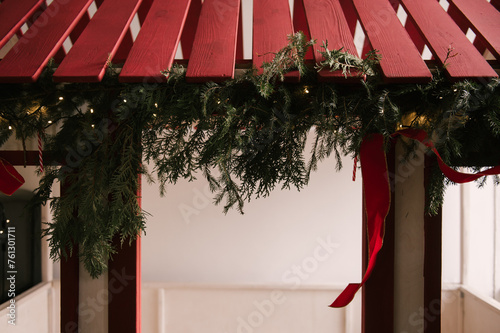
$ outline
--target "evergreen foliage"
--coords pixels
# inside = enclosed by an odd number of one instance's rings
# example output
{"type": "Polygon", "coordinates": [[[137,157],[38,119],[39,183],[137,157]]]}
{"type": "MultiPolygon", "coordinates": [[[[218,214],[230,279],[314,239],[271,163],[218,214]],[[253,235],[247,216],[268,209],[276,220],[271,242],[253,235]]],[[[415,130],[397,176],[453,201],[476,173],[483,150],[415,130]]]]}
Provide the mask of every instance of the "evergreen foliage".
{"type": "MultiPolygon", "coordinates": [[[[318,83],[304,62],[304,54],[313,43],[300,34],[290,36],[289,45],[276,53],[273,62],[263,64],[263,73],[257,76],[253,68],[237,78],[220,83],[193,84],[185,82],[185,69],[177,66],[163,73],[169,78],[163,84],[127,84],[118,82],[115,70],[111,66],[102,83],[55,84],[52,80],[53,67],[49,66],[36,84],[0,85],[0,145],[12,135],[23,141],[48,127],[57,126],[56,135],[45,137],[45,149],[51,157],[35,197],[36,202],[50,202],[56,219],[44,229],[49,238],[53,259],[68,256],[76,245],[87,270],[95,277],[101,275],[115,250],[111,241],[118,236],[122,242],[134,240],[145,228],[145,214],[137,204],[138,174],[147,174],[142,165],[142,159],[155,166],[148,178],[157,181],[163,194],[180,179],[192,180],[200,176],[208,179],[216,203],[222,203],[225,211],[233,207],[243,212],[244,202],[269,195],[275,188],[304,188],[320,161],[334,154],[341,169],[341,155],[357,155],[363,137],[369,133],[383,133],[389,143],[391,134],[403,127],[422,128],[430,134],[444,159],[457,165],[465,164],[479,167],[493,161],[474,160],[472,153],[500,136],[500,80],[481,83],[468,81],[451,83],[438,68],[431,83],[388,85],[383,83],[377,71],[380,56],[374,51],[361,60],[341,50],[328,50],[325,42],[324,59],[315,69],[328,68],[359,77],[359,84],[318,83]],[[283,83],[284,75],[291,70],[300,70],[301,84],[283,83]],[[63,185],[64,195],[53,198],[52,187],[56,179],[63,185]],[[307,148],[306,141],[312,138],[312,150],[307,148]]],[[[443,176],[436,171],[429,193],[429,210],[434,213],[442,201],[444,186],[443,176]]],[[[416,146],[409,144],[409,152],[416,146]]]]}

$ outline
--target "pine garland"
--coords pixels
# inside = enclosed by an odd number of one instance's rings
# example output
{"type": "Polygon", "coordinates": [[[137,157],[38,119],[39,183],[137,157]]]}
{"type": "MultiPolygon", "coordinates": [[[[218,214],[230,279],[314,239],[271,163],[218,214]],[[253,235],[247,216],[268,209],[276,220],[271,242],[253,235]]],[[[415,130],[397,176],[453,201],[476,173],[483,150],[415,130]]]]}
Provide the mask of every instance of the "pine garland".
{"type": "MultiPolygon", "coordinates": [[[[2,85],[0,91],[0,146],[12,135],[23,141],[36,135],[40,129],[57,126],[56,135],[46,137],[45,147],[53,159],[36,192],[34,202],[50,202],[56,218],[43,231],[49,238],[52,257],[56,259],[70,255],[76,244],[81,259],[92,276],[99,276],[107,267],[107,261],[115,251],[111,241],[118,236],[123,242],[134,240],[145,228],[145,214],[137,204],[138,173],[158,182],[162,194],[180,179],[192,180],[201,175],[206,178],[215,194],[214,202],[223,204],[225,212],[233,207],[242,212],[245,202],[268,195],[276,188],[304,188],[321,160],[334,154],[341,169],[341,155],[357,155],[363,137],[368,133],[382,133],[389,139],[391,134],[403,127],[422,128],[434,137],[438,149],[448,163],[479,167],[499,160],[484,160],[483,156],[494,157],[491,153],[473,154],[488,142],[500,141],[500,80],[492,80],[485,84],[466,81],[454,83],[448,81],[438,68],[429,84],[384,85],[376,68],[380,57],[375,51],[362,60],[342,50],[328,50],[326,42],[322,54],[326,60],[316,65],[316,70],[327,68],[360,77],[359,84],[351,85],[316,82],[314,73],[305,65],[304,56],[313,43],[300,33],[289,37],[289,45],[276,53],[273,62],[263,64],[263,73],[258,76],[253,68],[237,78],[220,83],[193,84],[185,82],[185,69],[177,66],[163,73],[169,78],[165,84],[126,84],[118,82],[116,70],[111,66],[101,84],[56,84],[52,82],[53,67],[49,66],[37,83],[21,85],[2,85]],[[301,84],[283,83],[284,75],[291,70],[300,70],[301,84]],[[56,180],[63,184],[64,196],[52,197],[52,184],[56,180]],[[151,176],[142,168],[142,159],[154,166],[151,176]],[[306,142],[312,136],[312,150],[306,149],[306,142]]],[[[430,187],[429,210],[434,213],[441,204],[445,186],[442,175],[437,172],[430,187]]]]}

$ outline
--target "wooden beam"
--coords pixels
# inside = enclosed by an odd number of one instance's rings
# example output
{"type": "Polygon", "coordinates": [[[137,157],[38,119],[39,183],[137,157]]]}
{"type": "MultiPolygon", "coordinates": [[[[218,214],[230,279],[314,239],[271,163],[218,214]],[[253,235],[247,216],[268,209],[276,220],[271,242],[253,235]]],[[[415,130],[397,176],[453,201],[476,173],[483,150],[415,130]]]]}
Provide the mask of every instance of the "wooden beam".
{"type": "Polygon", "coordinates": [[[137,333],[141,332],[141,262],[140,258],[141,252],[141,239],[139,238],[130,245],[127,240],[121,247],[120,237],[118,235],[112,244],[117,247],[118,251],[109,262],[108,281],[108,288],[111,299],[108,306],[108,333],[137,333]]]}
{"type": "MultiPolygon", "coordinates": [[[[311,34],[311,37],[318,41],[313,46],[315,63],[319,63],[325,59],[318,51],[324,51],[322,46],[324,42],[328,41],[328,47],[330,50],[337,49],[342,49],[354,55],[359,56],[355,46],[353,36],[350,31],[348,22],[341,7],[339,0],[327,0],[323,1],[309,0],[304,0],[304,5],[311,34]]],[[[341,71],[331,72],[328,70],[324,70],[317,74],[320,81],[353,82],[359,82],[359,78],[355,76],[349,76],[346,78],[341,71]]]]}
{"type": "Polygon", "coordinates": [[[51,57],[53,57],[70,33],[78,23],[79,19],[85,14],[93,0],[74,0],[69,2],[66,0],[54,0],[40,16],[23,36],[7,54],[0,63],[0,82],[13,83],[22,83],[35,82],[42,72],[51,57]]]}
{"type": "Polygon", "coordinates": [[[401,2],[407,12],[416,21],[416,26],[421,33],[430,49],[442,65],[446,62],[447,66],[445,70],[450,77],[455,80],[487,77],[497,77],[496,73],[455,23],[448,15],[437,1],[433,0],[421,0],[417,1],[407,0],[401,0],[401,2]],[[452,57],[448,57],[451,53],[452,57]]]}
{"type": "Polygon", "coordinates": [[[240,0],[205,0],[203,4],[201,12],[186,75],[187,82],[202,82],[211,81],[220,82],[234,77],[236,51],[238,26],[240,6],[240,0]]]}
{"type": "Polygon", "coordinates": [[[390,3],[386,0],[353,0],[356,9],[365,33],[369,39],[371,46],[383,55],[380,64],[385,82],[392,83],[429,82],[433,77],[421,57],[420,53],[403,27],[390,3]]]}
{"type": "Polygon", "coordinates": [[[60,328],[62,333],[71,333],[78,332],[78,325],[79,323],[78,318],[79,296],[79,265],[78,248],[76,245],[73,249],[73,255],[67,259],[63,258],[60,261],[60,305],[61,303],[60,312],[60,328]]]}
{"type": "Polygon", "coordinates": [[[110,58],[114,56],[120,44],[127,32],[130,24],[139,7],[141,0],[108,0],[103,3],[86,28],[58,68],[53,77],[56,82],[98,82],[102,80],[110,58]]]}
{"type": "MultiPolygon", "coordinates": [[[[425,239],[424,270],[424,333],[441,333],[441,294],[442,260],[442,209],[440,208],[438,214],[431,216],[426,213],[424,217],[425,239]]],[[[429,188],[432,172],[438,164],[435,156],[425,156],[424,185],[426,192],[429,188]]],[[[426,195],[426,203],[430,199],[426,195]]]]}
{"type": "MultiPolygon", "coordinates": [[[[308,23],[305,12],[304,0],[294,0],[293,18],[293,22],[294,32],[302,31],[309,41],[311,38],[311,34],[309,30],[308,23]]],[[[306,60],[310,60],[314,59],[314,57],[312,49],[309,49],[306,54],[305,57],[306,60]]]]}
{"type": "MultiPolygon", "coordinates": [[[[385,225],[385,231],[383,247],[378,254],[377,258],[377,262],[369,278],[362,289],[362,333],[394,333],[394,248],[395,242],[394,238],[395,226],[395,200],[392,198],[390,209],[386,218],[385,225]]],[[[394,177],[390,176],[395,174],[395,140],[393,140],[393,144],[387,154],[387,165],[391,183],[391,196],[394,197],[394,177]]],[[[366,217],[363,191],[363,267],[366,268],[368,263],[368,253],[366,217]]]]}
{"type": "MultiPolygon", "coordinates": [[[[277,52],[288,44],[288,36],[294,32],[289,4],[287,0],[255,0],[253,6],[253,64],[257,69],[258,74],[262,73],[261,65],[265,62],[271,62],[274,58],[274,52],[277,52]]],[[[287,80],[293,82],[298,82],[300,78],[298,71],[295,71],[287,73],[287,80]]]]}
{"type": "Polygon", "coordinates": [[[42,4],[43,0],[5,0],[0,5],[0,47],[1,49],[20,28],[38,9],[42,4]]]}
{"type": "MultiPolygon", "coordinates": [[[[113,58],[113,63],[124,63],[128,57],[130,51],[134,43],[134,41],[130,27],[127,30],[125,35],[119,46],[117,51],[113,58]]],[[[137,12],[138,19],[141,27],[151,7],[153,0],[143,0],[141,3],[139,8],[137,12]]]]}
{"type": "Polygon", "coordinates": [[[498,59],[500,59],[500,34],[498,33],[500,30],[500,12],[491,4],[485,0],[450,0],[450,8],[453,7],[463,14],[466,19],[470,22],[471,27],[479,38],[483,40],[492,54],[498,59]]]}
{"type": "Polygon", "coordinates": [[[155,1],[151,9],[150,13],[147,17],[123,67],[119,77],[120,82],[142,82],[152,80],[156,82],[161,82],[166,80],[165,76],[161,74],[161,71],[171,68],[179,42],[186,18],[188,14],[188,10],[191,0],[168,0],[164,1],[155,1]]]}
{"type": "Polygon", "coordinates": [[[188,14],[186,18],[186,23],[182,32],[181,39],[183,58],[185,59],[189,59],[191,54],[192,49],[200,15],[202,6],[201,0],[192,0],[189,9],[188,14]]]}

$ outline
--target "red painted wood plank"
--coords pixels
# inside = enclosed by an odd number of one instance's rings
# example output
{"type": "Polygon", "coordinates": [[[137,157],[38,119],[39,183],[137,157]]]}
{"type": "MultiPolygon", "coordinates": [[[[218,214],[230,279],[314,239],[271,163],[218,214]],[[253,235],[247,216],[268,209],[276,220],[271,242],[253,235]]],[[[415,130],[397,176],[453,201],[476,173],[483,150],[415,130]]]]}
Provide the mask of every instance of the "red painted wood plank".
{"type": "MultiPolygon", "coordinates": [[[[87,11],[80,19],[75,27],[72,31],[69,36],[72,43],[73,44],[74,44],[85,28],[90,21],[90,17],[87,11]]],[[[54,56],[54,59],[56,63],[60,64],[65,57],[66,55],[66,51],[65,51],[63,46],[62,45],[54,56]]]]}
{"type": "Polygon", "coordinates": [[[356,26],[358,19],[358,17],[355,9],[353,5],[351,0],[339,0],[347,22],[351,33],[354,37],[355,33],[356,26]]]}
{"type": "MultiPolygon", "coordinates": [[[[312,38],[317,40],[316,44],[313,46],[315,61],[319,63],[324,60],[323,56],[318,52],[325,50],[322,48],[323,42],[328,41],[328,48],[331,50],[344,48],[342,49],[354,55],[358,55],[350,29],[341,7],[339,0],[325,0],[321,1],[311,0],[304,0],[304,4],[308,23],[312,38]]],[[[326,80],[345,81],[346,80],[341,71],[332,72],[324,70],[319,73],[319,77],[326,80]]]]}
{"type": "Polygon", "coordinates": [[[121,244],[120,237],[116,236],[114,240],[113,245],[118,249],[117,253],[113,255],[113,259],[108,262],[108,290],[111,297],[108,305],[108,333],[141,333],[141,238],[139,237],[129,245],[127,240],[122,246],[121,244]]]}
{"type": "MultiPolygon", "coordinates": [[[[114,63],[124,63],[128,56],[134,42],[132,34],[130,27],[126,33],[112,61],[114,63]]],[[[138,10],[137,11],[137,15],[140,23],[142,27],[142,25],[151,7],[153,0],[143,0],[138,10]]]]}
{"type": "Polygon", "coordinates": [[[490,2],[496,9],[500,11],[500,0],[491,0],[490,2]]]}
{"type": "Polygon", "coordinates": [[[420,53],[421,54],[422,54],[425,47],[425,42],[421,35],[415,22],[412,18],[411,16],[408,16],[405,24],[405,28],[417,49],[420,53]]]}
{"type": "Polygon", "coordinates": [[[54,80],[60,82],[98,82],[103,78],[107,65],[109,59],[113,57],[126,33],[131,21],[137,10],[142,0],[106,0],[101,6],[92,19],[85,30],[74,45],[54,74],[54,80]]]}
{"type": "Polygon", "coordinates": [[[480,37],[486,44],[491,53],[498,59],[500,59],[500,12],[490,3],[484,0],[450,0],[450,6],[456,7],[467,19],[470,23],[472,28],[478,37],[480,37]]]}
{"type": "Polygon", "coordinates": [[[400,0],[408,14],[415,20],[417,28],[419,29],[426,41],[426,43],[437,59],[442,64],[446,61],[448,65],[445,70],[449,76],[455,79],[460,79],[484,77],[497,77],[496,73],[453,21],[436,0],[421,0],[417,1],[409,0],[400,0]],[[446,60],[447,55],[450,47],[453,47],[455,56],[446,60]]]}
{"type": "Polygon", "coordinates": [[[192,53],[189,61],[186,75],[186,79],[191,82],[217,81],[219,82],[234,77],[235,61],[240,4],[240,0],[205,0],[203,4],[193,45],[192,53]]]}
{"type": "Polygon", "coordinates": [[[496,73],[477,50],[470,42],[460,29],[446,13],[438,2],[433,0],[422,0],[418,1],[402,0],[402,4],[415,21],[417,27],[420,31],[425,39],[427,44],[434,55],[442,64],[447,61],[446,71],[450,77],[457,79],[485,77],[497,77],[496,73]],[[446,60],[450,47],[454,48],[454,53],[455,56],[446,60]]]}
{"type": "Polygon", "coordinates": [[[201,11],[202,4],[201,0],[192,0],[191,3],[186,20],[186,21],[181,37],[181,41],[183,57],[185,59],[189,59],[190,57],[195,36],[201,11]]]}
{"type": "MultiPolygon", "coordinates": [[[[253,6],[253,64],[257,69],[259,74],[262,73],[262,67],[263,62],[269,62],[273,60],[274,56],[273,52],[277,52],[288,44],[288,40],[287,36],[293,34],[294,31],[290,12],[290,8],[287,0],[255,0],[253,6]]],[[[287,80],[296,82],[300,79],[298,71],[294,71],[287,74],[287,80]]]]}
{"type": "Polygon", "coordinates": [[[141,82],[145,80],[152,79],[158,82],[165,81],[165,77],[160,73],[163,70],[169,69],[172,65],[186,18],[191,0],[157,0],[153,4],[151,9],[132,48],[119,76],[119,80],[123,82],[141,82]]]}
{"type": "MultiPolygon", "coordinates": [[[[309,41],[311,38],[311,33],[310,33],[304,7],[304,0],[294,0],[293,20],[294,32],[302,31],[309,41]]],[[[313,50],[309,49],[305,56],[305,60],[310,60],[314,59],[313,50]]]]}
{"type": "Polygon", "coordinates": [[[352,0],[360,18],[361,24],[373,48],[379,51],[382,57],[380,64],[385,81],[389,83],[396,82],[426,82],[431,80],[432,76],[415,45],[414,45],[405,29],[401,24],[395,12],[390,3],[386,0],[352,0]]]}
{"type": "Polygon", "coordinates": [[[244,57],[243,52],[243,33],[242,14],[242,10],[240,10],[238,25],[237,43],[236,54],[236,59],[239,60],[243,60],[244,57]]]}
{"type": "Polygon", "coordinates": [[[0,5],[0,48],[2,48],[19,29],[23,25],[25,21],[29,19],[42,4],[43,0],[5,0],[0,5]]]}
{"type": "Polygon", "coordinates": [[[37,80],[50,58],[54,55],[80,19],[85,13],[92,0],[74,0],[69,2],[66,0],[54,0],[51,4],[40,16],[31,27],[3,59],[0,63],[0,82],[12,83],[17,82],[33,82],[37,80]]]}

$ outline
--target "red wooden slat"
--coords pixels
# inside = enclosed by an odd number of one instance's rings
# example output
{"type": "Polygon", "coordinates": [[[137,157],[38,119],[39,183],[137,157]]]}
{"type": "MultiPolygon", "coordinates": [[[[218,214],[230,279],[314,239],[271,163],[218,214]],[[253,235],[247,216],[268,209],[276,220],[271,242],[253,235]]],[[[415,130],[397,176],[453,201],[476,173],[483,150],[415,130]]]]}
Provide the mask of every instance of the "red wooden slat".
{"type": "Polygon", "coordinates": [[[453,21],[436,0],[421,0],[417,1],[407,0],[402,0],[402,4],[415,21],[418,28],[425,39],[427,44],[435,56],[442,64],[447,60],[446,72],[453,78],[497,77],[496,73],[453,21]],[[453,57],[446,60],[447,55],[450,47],[454,47],[453,57]]]}
{"type": "MultiPolygon", "coordinates": [[[[126,33],[112,61],[114,63],[124,63],[128,56],[134,42],[130,28],[128,28],[126,33]]],[[[137,11],[137,15],[140,23],[142,27],[142,25],[151,7],[153,0],[143,0],[138,10],[137,11]]]]}
{"type": "Polygon", "coordinates": [[[0,5],[0,48],[2,48],[19,29],[23,24],[40,6],[44,0],[5,0],[0,5]]]}
{"type": "Polygon", "coordinates": [[[350,30],[351,33],[354,37],[355,33],[356,26],[358,19],[357,14],[351,0],[339,0],[339,4],[340,3],[350,30]]]}
{"type": "Polygon", "coordinates": [[[172,65],[179,42],[181,33],[185,22],[191,0],[157,0],[153,4],[149,14],[146,19],[123,67],[119,79],[123,82],[141,82],[148,79],[152,79],[158,82],[166,80],[160,71],[169,69],[172,65]]]}
{"type": "MultiPolygon", "coordinates": [[[[323,51],[323,42],[328,41],[328,48],[331,50],[342,48],[352,54],[358,56],[358,55],[349,26],[341,7],[339,0],[325,0],[321,1],[311,0],[304,0],[304,4],[310,31],[311,37],[317,40],[316,44],[313,46],[315,61],[318,63],[322,61],[324,57],[317,51],[323,51]]],[[[324,70],[319,73],[320,78],[326,79],[330,78],[337,81],[345,81],[344,75],[340,71],[334,72],[324,70]]]]}
{"type": "Polygon", "coordinates": [[[203,82],[208,80],[217,81],[222,81],[234,77],[235,61],[240,4],[240,0],[205,0],[203,4],[193,45],[191,56],[189,61],[186,75],[186,79],[191,82],[203,82]]]}
{"type": "Polygon", "coordinates": [[[405,28],[413,42],[417,48],[420,53],[421,54],[422,54],[425,47],[425,42],[420,33],[415,22],[414,21],[410,16],[408,16],[405,24],[405,28]]]}
{"type": "Polygon", "coordinates": [[[192,49],[200,15],[202,5],[201,0],[192,0],[191,3],[186,20],[186,21],[181,37],[182,51],[184,59],[189,59],[191,54],[192,49]]]}
{"type": "Polygon", "coordinates": [[[101,80],[104,75],[108,60],[114,56],[129,26],[131,21],[137,10],[140,4],[141,0],[106,0],[101,6],[92,19],[85,30],[74,45],[54,74],[54,80],[59,82],[63,81],[72,82],[97,82],[101,80]]]}
{"type": "Polygon", "coordinates": [[[57,51],[79,20],[85,13],[92,0],[74,0],[69,2],[66,0],[54,0],[51,4],[34,23],[26,33],[3,59],[0,63],[0,82],[35,82],[49,60],[57,51]]]}
{"type": "MultiPolygon", "coordinates": [[[[293,21],[294,31],[297,32],[302,31],[309,41],[311,38],[311,34],[309,30],[308,23],[306,17],[304,5],[304,0],[294,0],[293,21]]],[[[309,49],[305,56],[305,60],[310,60],[314,59],[314,57],[312,49],[309,49]]]]}
{"type": "MultiPolygon", "coordinates": [[[[78,22],[78,23],[72,31],[69,36],[71,40],[72,44],[74,44],[85,28],[90,21],[90,16],[87,11],[81,18],[78,22]]],[[[60,64],[66,55],[66,51],[65,51],[63,46],[62,45],[54,56],[54,58],[55,62],[60,64]]]]}
{"type": "Polygon", "coordinates": [[[380,64],[384,78],[386,82],[426,82],[430,80],[432,76],[416,47],[411,40],[408,34],[401,24],[395,12],[390,3],[386,0],[353,0],[356,9],[360,18],[361,24],[373,48],[379,51],[382,56],[380,64]]]}
{"type": "Polygon", "coordinates": [[[243,60],[244,56],[243,51],[243,33],[242,14],[242,10],[240,10],[239,16],[238,27],[237,42],[236,55],[236,59],[241,60],[243,60]]]}
{"type": "Polygon", "coordinates": [[[472,28],[478,37],[480,37],[484,40],[490,51],[497,59],[500,59],[500,12],[491,4],[484,0],[450,0],[450,7],[454,6],[467,18],[470,23],[472,28]]]}
{"type": "Polygon", "coordinates": [[[491,0],[490,2],[496,9],[500,11],[500,0],[491,0]]]}
{"type": "MultiPolygon", "coordinates": [[[[288,44],[288,40],[287,36],[294,33],[289,4],[287,0],[255,0],[253,6],[253,64],[258,70],[258,74],[262,73],[262,67],[263,62],[270,62],[275,58],[272,52],[276,52],[288,44]]],[[[300,80],[298,71],[294,71],[287,74],[287,80],[297,82],[300,80]]]]}

